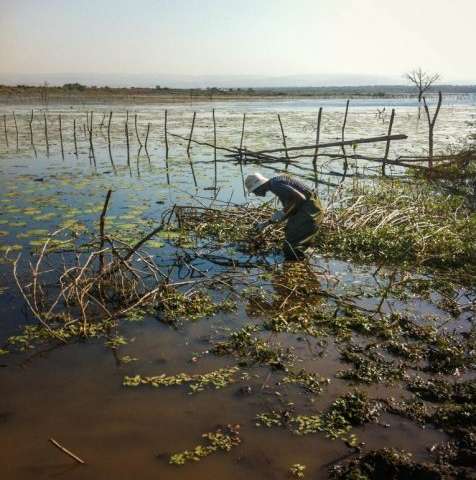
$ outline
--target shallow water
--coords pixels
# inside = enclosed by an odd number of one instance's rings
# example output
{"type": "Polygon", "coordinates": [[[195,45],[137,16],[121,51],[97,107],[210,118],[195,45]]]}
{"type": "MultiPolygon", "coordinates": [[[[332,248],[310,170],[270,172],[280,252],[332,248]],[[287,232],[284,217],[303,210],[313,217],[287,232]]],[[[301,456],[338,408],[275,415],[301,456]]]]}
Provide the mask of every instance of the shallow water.
{"type": "MultiPolygon", "coordinates": [[[[202,373],[236,364],[235,358],[205,355],[193,363],[192,358],[210,347],[210,341],[259,318],[249,318],[241,305],[236,312],[182,324],[177,330],[148,317],[143,322],[126,324],[120,332],[130,341],[117,352],[138,359],[124,366],[101,341],[80,343],[42,352],[42,349],[0,357],[0,461],[5,479],[160,478],[284,478],[290,465],[299,463],[307,465],[307,478],[326,478],[328,465],[349,454],[349,448],[340,440],[328,440],[321,433],[300,437],[282,429],[256,428],[253,419],[257,413],[293,402],[299,408],[318,411],[328,406],[337,396],[349,390],[349,382],[332,377],[342,366],[336,348],[331,344],[322,352],[316,341],[304,342],[289,334],[266,334],[294,349],[306,369],[332,379],[328,387],[316,399],[294,386],[276,386],[279,376],[266,367],[251,367],[248,379],[219,390],[190,395],[186,386],[167,388],[126,388],[122,386],[123,375],[150,374],[202,373]],[[227,424],[240,424],[243,443],[228,453],[220,453],[181,467],[168,465],[168,455],[200,444],[201,434],[227,424]],[[88,462],[86,466],[77,465],[47,442],[51,436],[88,462]]],[[[131,148],[128,165],[124,134],[125,106],[114,106],[111,157],[107,147],[107,128],[99,126],[103,114],[109,111],[107,104],[84,108],[56,107],[48,111],[49,149],[46,153],[41,111],[35,109],[33,149],[28,126],[28,107],[9,105],[9,112],[15,110],[20,132],[18,150],[10,116],[7,120],[9,147],[0,133],[0,244],[3,252],[13,247],[10,257],[21,251],[25,260],[47,233],[70,221],[78,231],[95,229],[107,189],[113,190],[106,228],[146,232],[172,204],[208,204],[216,180],[218,202],[244,203],[247,199],[243,191],[243,176],[258,168],[252,165],[238,166],[218,153],[217,173],[215,178],[212,149],[193,145],[191,163],[185,154],[185,143],[169,137],[170,155],[166,161],[163,137],[163,106],[141,106],[138,112],[141,141],[150,122],[149,157],[138,146],[133,129],[134,109],[130,108],[131,148]],[[87,110],[94,110],[96,166],[90,157],[88,139],[82,130],[87,110]],[[77,119],[78,155],[74,155],[72,120],[77,119]],[[64,152],[62,156],[58,126],[58,113],[62,113],[64,152]]],[[[324,106],[322,141],[339,138],[345,101],[296,101],[274,102],[235,102],[168,105],[169,131],[188,136],[193,110],[198,111],[194,139],[213,142],[211,107],[216,108],[218,145],[230,146],[239,144],[243,112],[247,113],[245,145],[252,149],[281,146],[281,136],[275,113],[280,111],[288,139],[288,146],[313,143],[317,107],[324,106]]],[[[407,133],[409,140],[392,144],[392,156],[425,154],[426,128],[424,121],[416,122],[415,105],[408,101],[360,101],[351,101],[346,139],[386,134],[388,116],[383,120],[376,117],[376,106],[397,109],[393,133],[407,133]]],[[[352,430],[368,448],[397,447],[412,451],[417,459],[428,458],[427,448],[447,436],[431,428],[424,429],[400,417],[385,415],[381,420],[392,428],[372,424],[352,430]]],[[[475,98],[459,99],[441,110],[435,139],[437,153],[463,144],[476,114],[475,98]]],[[[23,324],[31,321],[12,279],[10,264],[0,264],[0,345],[23,324]]],[[[316,257],[315,262],[326,268],[336,285],[375,286],[374,267],[356,266],[348,262],[316,257]]],[[[432,302],[416,298],[408,302],[392,301],[395,308],[423,316],[432,313],[457,328],[465,328],[465,321],[452,320],[432,302]]],[[[371,396],[405,395],[398,387],[375,385],[366,388],[371,396]]],[[[165,259],[173,253],[173,247],[162,237],[163,247],[149,250],[165,259]]],[[[381,156],[384,144],[358,148],[358,153],[381,156]]],[[[332,171],[341,171],[338,161],[320,172],[320,178],[333,181],[332,171]]],[[[333,190],[320,185],[320,194],[324,199],[333,190]]],[[[379,299],[366,299],[368,305],[379,299]]]]}

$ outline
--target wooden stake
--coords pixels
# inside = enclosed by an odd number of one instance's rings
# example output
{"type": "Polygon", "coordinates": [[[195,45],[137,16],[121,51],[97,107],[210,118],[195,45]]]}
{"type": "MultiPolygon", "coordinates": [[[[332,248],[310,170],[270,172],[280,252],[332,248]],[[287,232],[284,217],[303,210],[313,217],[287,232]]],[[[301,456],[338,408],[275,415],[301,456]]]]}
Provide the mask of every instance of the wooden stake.
{"type": "Polygon", "coordinates": [[[196,116],[196,112],[193,112],[193,115],[191,128],[188,142],[187,147],[187,153],[189,156],[192,138],[194,127],[196,116]]]}
{"type": "Polygon", "coordinates": [[[6,115],[6,114],[3,115],[4,125],[4,130],[6,145],[8,149],[9,146],[7,130],[6,115]]]}
{"type": "Polygon", "coordinates": [[[60,113],[59,116],[59,131],[60,137],[61,153],[64,160],[64,149],[63,142],[62,125],[62,118],[60,113]]]}
{"type": "Polygon", "coordinates": [[[85,464],[85,462],[79,457],[67,449],[54,439],[50,437],[49,441],[56,447],[64,453],[72,458],[77,462],[81,464],[85,464]]]}
{"type": "Polygon", "coordinates": [[[34,145],[34,140],[33,136],[32,123],[33,122],[34,112],[32,108],[31,113],[30,119],[29,121],[30,137],[31,145],[34,145]]]}
{"type": "Polygon", "coordinates": [[[151,126],[150,121],[147,126],[146,136],[145,138],[144,147],[148,156],[147,147],[148,141],[150,129],[151,126]]]}
{"type": "Polygon", "coordinates": [[[321,120],[323,107],[320,107],[318,113],[317,121],[316,134],[316,138],[315,143],[316,145],[314,153],[313,163],[314,169],[316,168],[318,152],[319,149],[318,144],[319,146],[320,136],[321,120]]]}
{"type": "MultiPolygon", "coordinates": [[[[386,173],[385,169],[388,158],[390,146],[390,139],[388,139],[386,143],[385,153],[384,154],[382,166],[382,174],[384,177],[386,173]]],[[[387,135],[390,137],[392,130],[395,114],[395,109],[392,109],[391,115],[389,123],[387,135]]]]}
{"type": "Polygon", "coordinates": [[[429,129],[429,152],[428,165],[431,169],[433,165],[433,153],[434,131],[434,126],[436,122],[437,117],[439,113],[442,102],[442,93],[443,92],[439,91],[438,96],[438,101],[436,109],[432,119],[431,120],[429,111],[425,97],[423,97],[424,106],[427,118],[429,129]]]}
{"type": "Polygon", "coordinates": [[[245,129],[246,113],[244,113],[243,116],[242,126],[240,142],[240,160],[242,160],[242,150],[243,146],[245,129]]]}
{"type": "Polygon", "coordinates": [[[141,147],[142,147],[142,143],[139,136],[137,124],[137,114],[135,114],[134,119],[135,130],[137,139],[140,146],[141,147]]]}
{"type": "Polygon", "coordinates": [[[111,125],[113,112],[111,111],[110,111],[108,123],[108,127],[107,131],[108,135],[108,144],[111,145],[111,135],[110,137],[111,129],[111,125]]]}
{"type": "Polygon", "coordinates": [[[127,151],[127,165],[130,166],[130,152],[129,137],[128,124],[127,119],[126,117],[125,130],[126,141],[127,151]]]}
{"type": "Polygon", "coordinates": [[[16,134],[16,149],[18,152],[19,148],[19,135],[17,123],[16,119],[15,112],[11,112],[13,113],[13,117],[16,134]]]}
{"type": "Polygon", "coordinates": [[[100,231],[100,249],[99,247],[100,252],[99,259],[99,273],[102,273],[104,269],[104,257],[103,252],[105,240],[104,228],[105,226],[105,219],[108,206],[112,191],[110,188],[107,193],[106,197],[100,217],[99,227],[100,231]]]}
{"type": "Polygon", "coordinates": [[[283,144],[285,151],[285,155],[287,159],[289,159],[289,155],[288,155],[286,138],[283,127],[282,122],[280,116],[280,114],[278,114],[278,119],[282,135],[283,144]]]}
{"type": "Polygon", "coordinates": [[[216,145],[217,147],[216,130],[216,126],[215,109],[212,109],[213,124],[214,130],[214,143],[213,141],[214,149],[214,187],[216,190],[217,186],[217,150],[216,145]]]}
{"type": "Polygon", "coordinates": [[[74,143],[75,151],[75,155],[78,156],[77,142],[76,125],[76,119],[74,119],[73,122],[73,133],[74,143]]]}
{"type": "Polygon", "coordinates": [[[49,154],[49,146],[48,135],[47,118],[46,113],[44,113],[44,127],[46,146],[46,150],[48,156],[49,154]]]}
{"type": "Polygon", "coordinates": [[[166,153],[166,157],[168,160],[169,150],[168,142],[167,127],[167,109],[165,110],[164,123],[164,131],[165,141],[166,153]]]}
{"type": "Polygon", "coordinates": [[[96,162],[94,149],[93,142],[93,112],[91,112],[90,123],[89,135],[90,153],[91,153],[94,164],[96,167],[96,162]]]}
{"type": "MultiPolygon", "coordinates": [[[[348,99],[346,103],[346,107],[345,111],[344,120],[342,125],[341,136],[342,142],[346,141],[345,140],[344,135],[345,137],[345,130],[347,119],[350,100],[348,99]]],[[[348,168],[348,164],[346,152],[344,143],[343,142],[341,147],[344,157],[344,179],[348,168]]]]}

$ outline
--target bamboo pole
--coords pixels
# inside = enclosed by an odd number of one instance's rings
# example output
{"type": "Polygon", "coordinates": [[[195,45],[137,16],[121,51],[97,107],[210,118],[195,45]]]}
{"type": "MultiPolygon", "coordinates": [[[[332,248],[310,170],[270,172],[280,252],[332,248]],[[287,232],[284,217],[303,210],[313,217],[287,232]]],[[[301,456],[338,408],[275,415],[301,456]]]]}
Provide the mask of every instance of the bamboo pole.
{"type": "Polygon", "coordinates": [[[191,127],[189,138],[187,146],[187,153],[189,156],[191,144],[194,127],[196,117],[196,113],[194,110],[193,115],[191,127]]]}
{"type": "MultiPolygon", "coordinates": [[[[383,159],[382,168],[382,174],[383,176],[387,175],[385,170],[390,148],[390,144],[391,140],[389,138],[386,143],[385,151],[383,159]]],[[[392,131],[395,114],[395,109],[392,109],[388,128],[387,136],[390,137],[392,131]]]]}
{"type": "Polygon", "coordinates": [[[165,139],[166,155],[166,159],[168,159],[169,153],[168,139],[167,130],[167,110],[166,108],[164,115],[164,135],[165,139]]]}
{"type": "Polygon", "coordinates": [[[15,112],[14,111],[12,112],[13,116],[14,123],[16,135],[16,150],[18,153],[19,147],[19,137],[18,126],[17,124],[15,112]]]}
{"type": "Polygon", "coordinates": [[[6,118],[6,114],[3,115],[4,127],[4,132],[7,149],[9,146],[8,138],[7,127],[6,118]]]}
{"type": "Polygon", "coordinates": [[[60,113],[59,115],[59,127],[60,141],[62,158],[64,159],[64,149],[63,142],[62,125],[62,118],[60,113]]]}
{"type": "Polygon", "coordinates": [[[319,150],[318,144],[319,146],[320,136],[321,120],[323,107],[320,107],[318,113],[316,131],[316,138],[315,143],[316,145],[314,153],[313,164],[314,168],[316,168],[318,152],[319,150]]]}

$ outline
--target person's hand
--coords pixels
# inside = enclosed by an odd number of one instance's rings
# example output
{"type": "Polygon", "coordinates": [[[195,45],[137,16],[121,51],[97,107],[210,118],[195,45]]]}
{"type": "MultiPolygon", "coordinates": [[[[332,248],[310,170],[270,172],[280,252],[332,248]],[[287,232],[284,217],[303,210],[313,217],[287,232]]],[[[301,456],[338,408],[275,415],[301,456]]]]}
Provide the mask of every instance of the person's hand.
{"type": "Polygon", "coordinates": [[[256,231],[260,233],[260,232],[264,231],[264,230],[269,224],[269,222],[258,222],[255,226],[256,231]]]}
{"type": "Polygon", "coordinates": [[[280,211],[277,211],[271,216],[271,220],[273,223],[277,223],[283,221],[286,216],[285,212],[282,210],[278,210],[280,211]]]}

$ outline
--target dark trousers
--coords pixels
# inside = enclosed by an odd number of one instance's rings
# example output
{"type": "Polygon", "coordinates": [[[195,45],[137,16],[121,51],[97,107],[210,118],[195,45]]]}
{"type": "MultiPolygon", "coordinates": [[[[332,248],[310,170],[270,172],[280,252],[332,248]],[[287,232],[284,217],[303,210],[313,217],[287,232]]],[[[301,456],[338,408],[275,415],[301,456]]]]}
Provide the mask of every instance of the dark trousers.
{"type": "Polygon", "coordinates": [[[313,195],[312,197],[302,203],[294,215],[289,218],[285,230],[285,239],[283,247],[283,252],[286,260],[300,260],[304,258],[306,249],[310,246],[318,231],[319,225],[323,217],[323,211],[322,206],[317,196],[313,195]]]}

